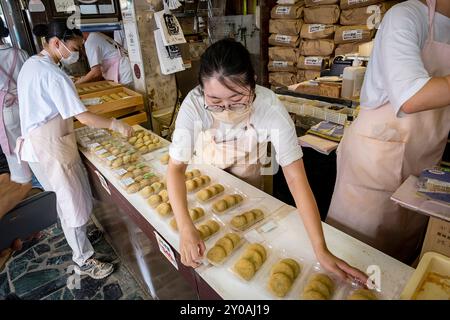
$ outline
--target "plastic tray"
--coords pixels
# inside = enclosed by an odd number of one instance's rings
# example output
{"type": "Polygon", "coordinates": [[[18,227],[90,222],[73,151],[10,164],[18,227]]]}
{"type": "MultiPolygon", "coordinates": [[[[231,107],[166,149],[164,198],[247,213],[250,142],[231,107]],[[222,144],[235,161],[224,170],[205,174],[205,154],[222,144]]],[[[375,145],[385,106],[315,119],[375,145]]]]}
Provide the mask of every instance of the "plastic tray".
{"type": "Polygon", "coordinates": [[[450,298],[448,291],[448,287],[450,284],[450,258],[434,252],[427,252],[421,259],[417,268],[408,282],[400,296],[401,299],[406,300],[449,300],[450,298]],[[447,292],[445,292],[443,282],[446,282],[447,292]],[[429,280],[430,275],[434,277],[433,281],[429,280]]]}
{"type": "Polygon", "coordinates": [[[334,275],[326,271],[321,267],[319,263],[315,263],[309,270],[308,274],[306,275],[304,280],[298,288],[296,293],[297,295],[296,299],[305,300],[303,297],[303,292],[305,288],[308,284],[310,279],[313,275],[321,273],[326,275],[331,278],[334,284],[334,289],[329,300],[342,300],[343,293],[345,289],[346,284],[340,280],[334,275]]]}
{"type": "Polygon", "coordinates": [[[216,267],[220,267],[224,265],[228,260],[232,259],[242,246],[246,243],[246,239],[229,229],[229,228],[225,227],[215,239],[215,241],[209,241],[206,246],[207,249],[205,253],[205,260],[210,264],[216,267]],[[222,238],[229,233],[234,233],[240,237],[240,241],[239,242],[227,256],[220,262],[215,262],[208,259],[207,256],[208,251],[222,238]]]}

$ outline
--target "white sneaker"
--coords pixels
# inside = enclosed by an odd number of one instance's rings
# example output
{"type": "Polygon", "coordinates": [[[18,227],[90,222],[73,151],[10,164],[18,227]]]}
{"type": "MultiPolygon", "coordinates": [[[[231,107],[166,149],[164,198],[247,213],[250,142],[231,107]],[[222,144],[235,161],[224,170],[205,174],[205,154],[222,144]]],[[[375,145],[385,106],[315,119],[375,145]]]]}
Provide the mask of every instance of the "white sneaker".
{"type": "Polygon", "coordinates": [[[86,275],[94,279],[102,279],[108,276],[113,273],[114,269],[113,264],[109,263],[101,262],[96,259],[92,258],[87,260],[83,266],[79,267],[80,266],[75,266],[74,270],[76,274],[81,275],[86,275]]]}

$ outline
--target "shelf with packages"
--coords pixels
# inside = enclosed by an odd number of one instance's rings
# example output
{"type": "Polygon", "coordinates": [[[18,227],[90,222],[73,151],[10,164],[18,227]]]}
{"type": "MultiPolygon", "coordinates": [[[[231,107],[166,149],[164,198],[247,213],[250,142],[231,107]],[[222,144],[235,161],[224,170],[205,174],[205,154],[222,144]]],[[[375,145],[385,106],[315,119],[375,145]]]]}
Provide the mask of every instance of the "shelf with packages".
{"type": "MultiPolygon", "coordinates": [[[[140,124],[147,121],[147,113],[145,112],[143,96],[136,92],[125,87],[109,82],[101,82],[96,85],[94,83],[77,87],[80,93],[80,98],[90,112],[110,118],[117,118],[130,125],[140,124]],[[97,91],[91,91],[96,88],[100,89],[97,91]]],[[[79,128],[83,126],[80,122],[76,121],[74,124],[75,128],[79,128]]]]}
{"type": "MultiPolygon", "coordinates": [[[[201,181],[196,186],[198,191],[188,193],[188,208],[202,208],[204,220],[194,223],[203,236],[208,236],[205,241],[207,253],[218,243],[224,244],[230,251],[223,251],[224,264],[211,264],[208,259],[216,259],[217,255],[209,254],[203,261],[203,265],[195,269],[184,266],[181,262],[179,252],[179,235],[174,229],[172,223],[173,215],[170,211],[170,205],[164,204],[156,210],[153,206],[167,196],[158,189],[159,195],[145,200],[141,191],[129,194],[117,174],[117,170],[112,170],[96,153],[80,146],[83,161],[86,166],[95,198],[109,207],[117,208],[117,216],[113,218],[111,213],[94,213],[117,252],[128,255],[129,249],[122,249],[137,246],[135,242],[127,241],[124,233],[136,233],[135,228],[141,230],[147,237],[153,250],[160,250],[163,254],[192,287],[201,299],[277,299],[267,288],[271,266],[284,257],[293,259],[299,263],[301,272],[293,284],[291,293],[285,296],[285,299],[301,299],[301,288],[306,282],[308,277],[321,270],[317,263],[301,218],[294,207],[288,205],[218,168],[208,165],[188,164],[186,179],[201,181]],[[252,280],[244,280],[235,274],[238,258],[248,253],[250,243],[262,245],[267,262],[259,261],[258,268],[252,280]],[[232,229],[243,216],[254,219],[247,229],[232,229]],[[107,234],[117,234],[117,226],[113,221],[122,221],[128,219],[121,233],[120,241],[107,234]],[[205,234],[205,229],[210,231],[216,228],[220,230],[216,233],[205,234]],[[233,237],[223,240],[230,233],[235,233],[233,237]]],[[[354,266],[366,271],[369,266],[376,265],[382,269],[381,282],[384,286],[375,294],[384,299],[396,299],[413,272],[412,268],[357,240],[328,225],[323,223],[324,232],[330,251],[354,266]]],[[[167,174],[167,155],[169,142],[159,137],[161,147],[141,156],[141,161],[164,181],[167,174]]],[[[336,293],[332,299],[347,299],[349,284],[336,281],[336,293]]],[[[140,144],[138,137],[122,142],[140,144]]],[[[255,259],[263,253],[250,252],[255,259]]],[[[141,138],[150,142],[156,135],[151,132],[152,138],[141,138]]],[[[134,126],[135,130],[143,130],[148,131],[139,126],[134,126]]],[[[140,266],[132,270],[141,270],[142,260],[140,266]]],[[[144,262],[151,268],[151,261],[144,262]]],[[[111,147],[109,141],[102,144],[111,147]]],[[[193,187],[189,181],[189,190],[193,187]]]]}

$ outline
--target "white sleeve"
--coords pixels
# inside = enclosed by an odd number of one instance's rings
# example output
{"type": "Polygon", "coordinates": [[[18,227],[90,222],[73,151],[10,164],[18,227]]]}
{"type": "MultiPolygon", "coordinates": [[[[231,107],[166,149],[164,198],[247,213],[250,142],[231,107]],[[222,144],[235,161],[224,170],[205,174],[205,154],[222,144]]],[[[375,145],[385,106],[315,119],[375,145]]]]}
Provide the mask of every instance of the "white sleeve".
{"type": "Polygon", "coordinates": [[[62,119],[67,119],[87,111],[87,109],[81,101],[78,95],[74,85],[69,78],[60,76],[53,80],[51,84],[51,90],[49,90],[49,94],[56,107],[61,115],[62,119]]]}
{"type": "Polygon", "coordinates": [[[89,64],[91,68],[93,67],[101,64],[103,59],[102,60],[103,56],[102,52],[101,47],[98,43],[96,43],[95,39],[88,39],[85,44],[85,49],[89,64]]]}
{"type": "Polygon", "coordinates": [[[275,96],[271,107],[271,111],[267,113],[265,122],[268,124],[270,140],[276,152],[276,159],[279,164],[284,167],[303,157],[303,153],[300,145],[299,144],[294,123],[288,113],[286,109],[279,99],[275,96]]]}
{"type": "Polygon", "coordinates": [[[175,129],[172,138],[172,142],[169,149],[169,154],[171,158],[181,162],[188,163],[191,159],[193,154],[195,142],[199,133],[202,128],[201,119],[195,110],[192,91],[184,100],[181,106],[176,120],[175,129]]]}
{"type": "Polygon", "coordinates": [[[384,65],[380,76],[384,82],[389,100],[398,116],[403,104],[419,91],[431,78],[424,66],[421,56],[420,36],[417,28],[420,27],[411,14],[400,7],[394,7],[385,16],[380,30],[382,38],[382,47],[379,51],[381,55],[381,59],[379,59],[384,65]]]}

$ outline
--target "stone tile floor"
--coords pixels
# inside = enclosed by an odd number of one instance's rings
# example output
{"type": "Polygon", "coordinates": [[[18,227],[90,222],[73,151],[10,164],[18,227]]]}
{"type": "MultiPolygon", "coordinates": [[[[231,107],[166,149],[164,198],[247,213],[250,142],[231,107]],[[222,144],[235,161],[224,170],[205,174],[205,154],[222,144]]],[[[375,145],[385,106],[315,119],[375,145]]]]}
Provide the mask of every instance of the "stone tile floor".
{"type": "MultiPolygon", "coordinates": [[[[96,253],[96,258],[115,264],[115,272],[106,279],[95,280],[85,276],[80,278],[79,289],[73,287],[73,278],[67,270],[73,263],[71,259],[71,250],[67,243],[61,230],[56,225],[43,232],[43,236],[38,240],[33,240],[25,243],[21,251],[15,253],[12,259],[8,261],[4,270],[0,274],[0,297],[4,297],[11,293],[15,293],[20,299],[35,300],[86,300],[112,300],[123,299],[132,300],[151,299],[139,286],[128,270],[122,265],[120,259],[106,240],[102,237],[93,243],[96,253]]],[[[96,229],[95,224],[89,224],[88,232],[96,229]]]]}

